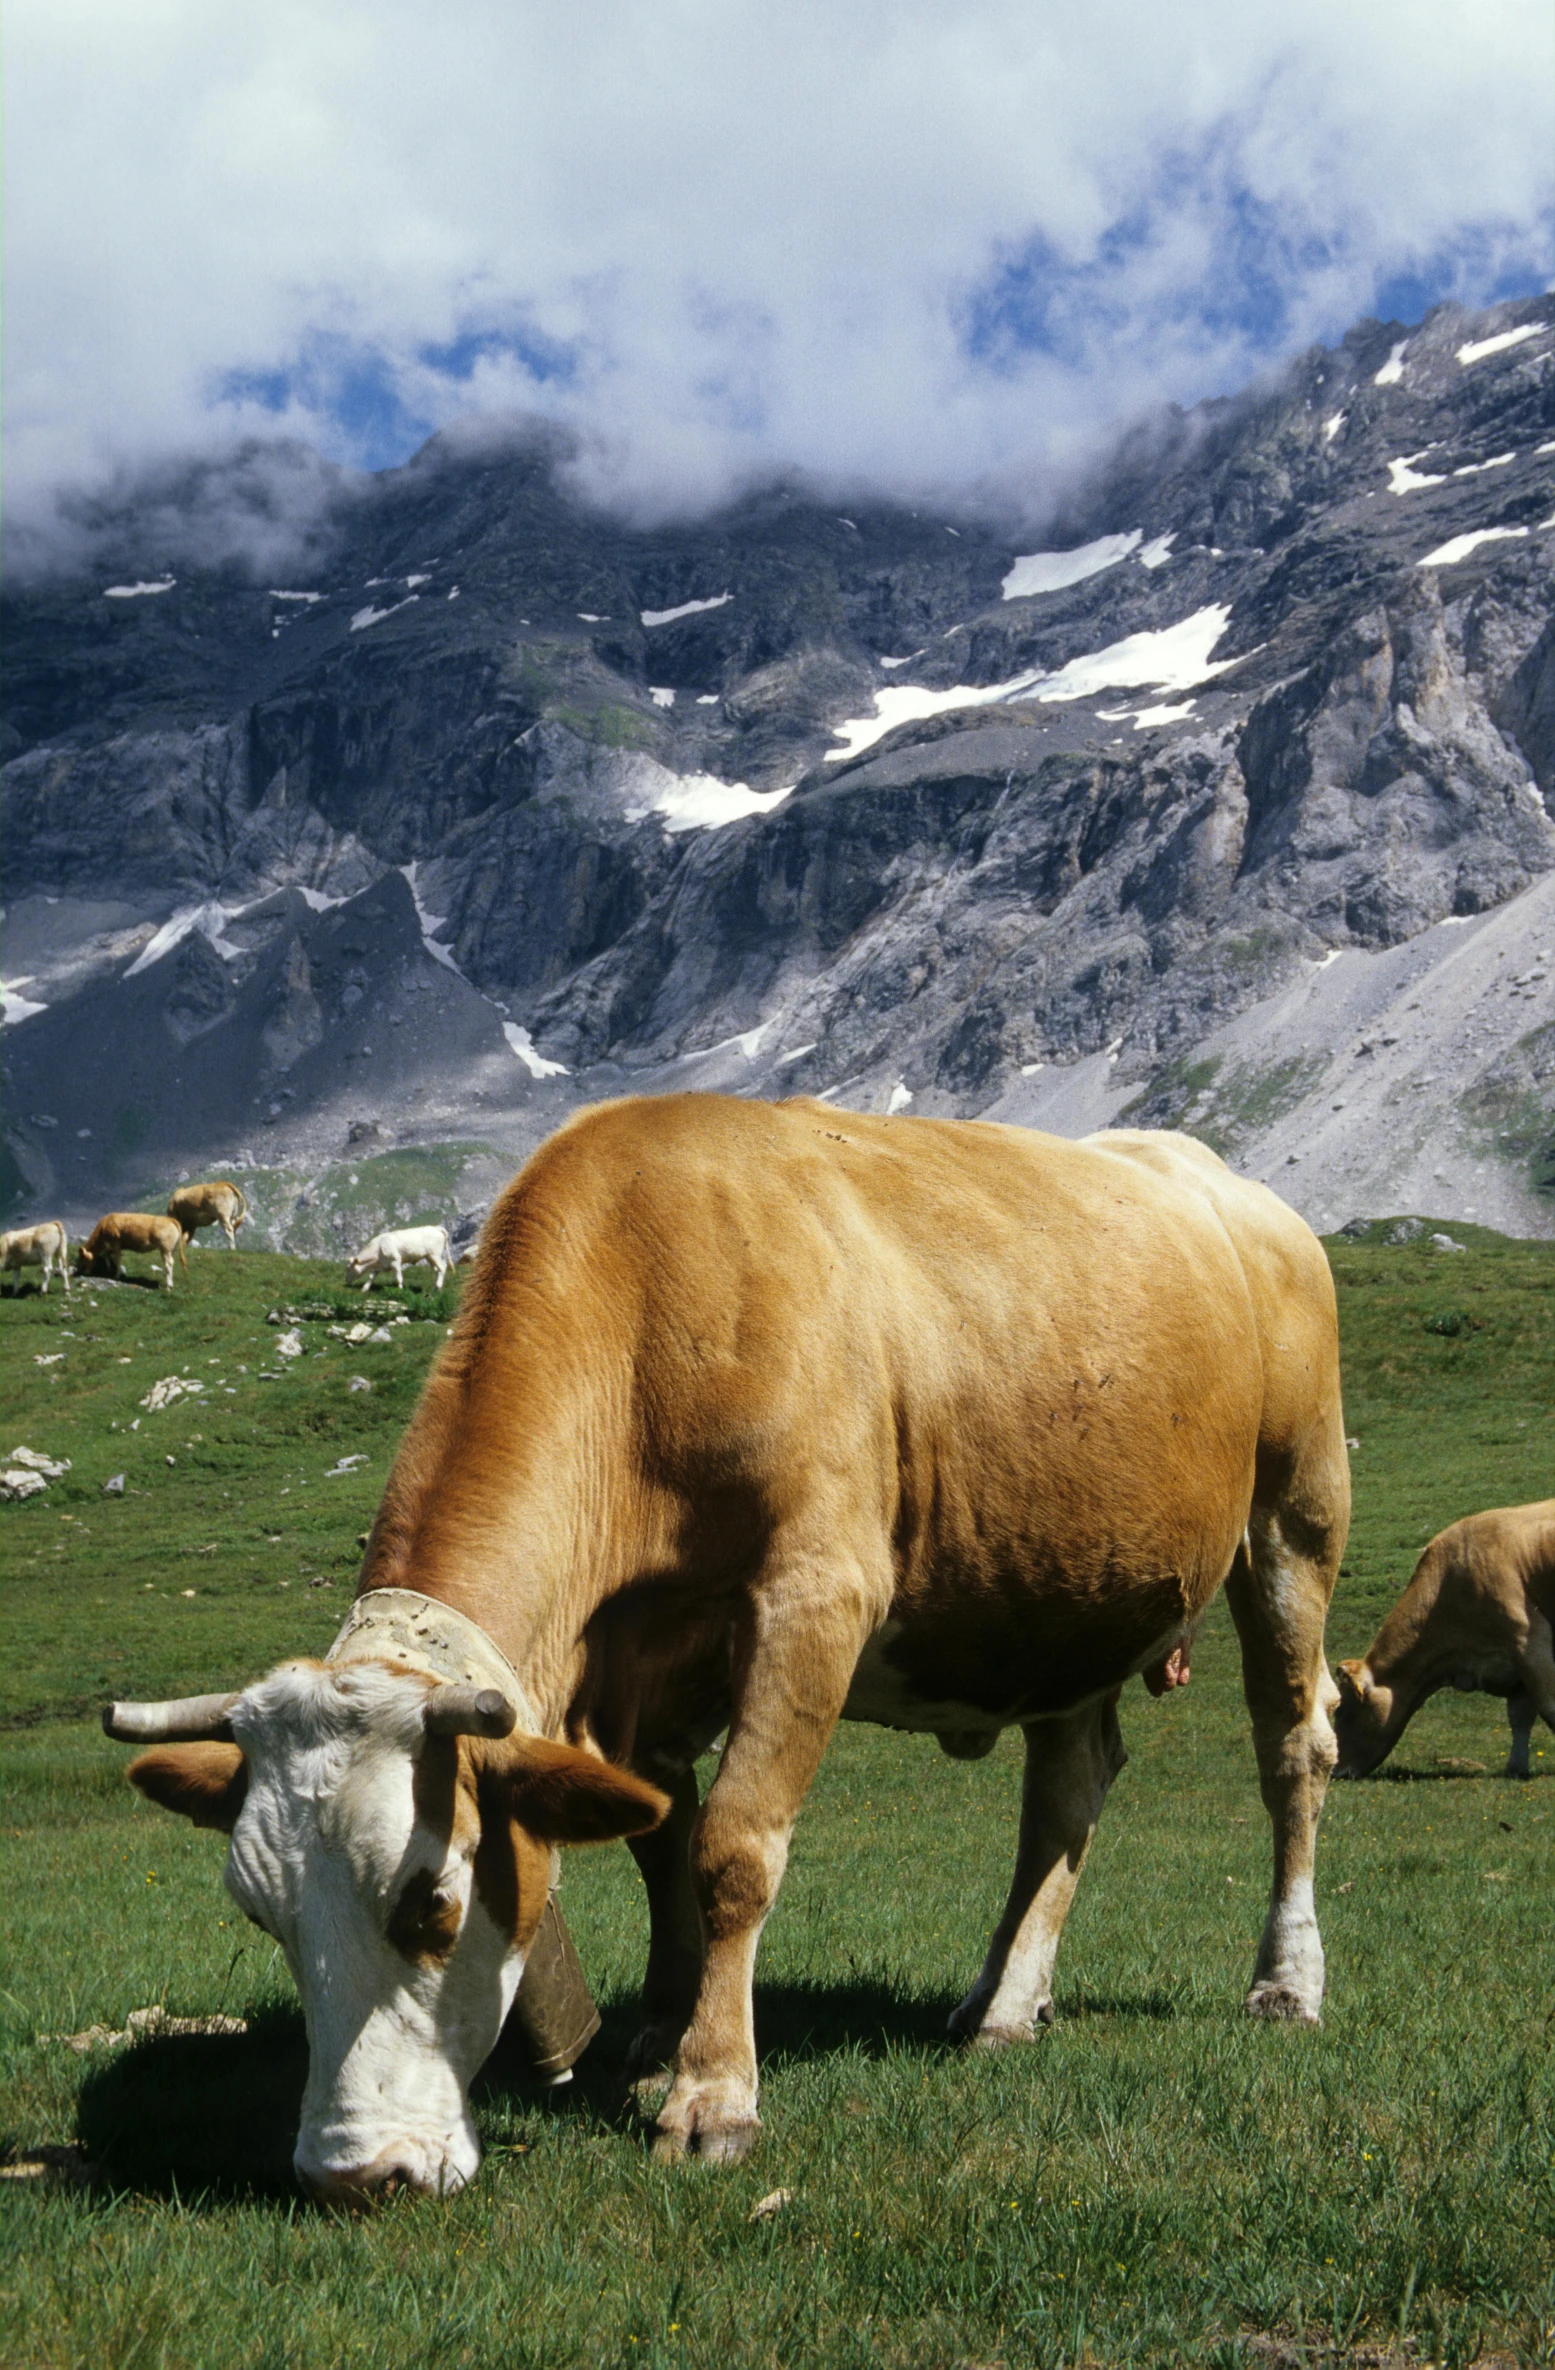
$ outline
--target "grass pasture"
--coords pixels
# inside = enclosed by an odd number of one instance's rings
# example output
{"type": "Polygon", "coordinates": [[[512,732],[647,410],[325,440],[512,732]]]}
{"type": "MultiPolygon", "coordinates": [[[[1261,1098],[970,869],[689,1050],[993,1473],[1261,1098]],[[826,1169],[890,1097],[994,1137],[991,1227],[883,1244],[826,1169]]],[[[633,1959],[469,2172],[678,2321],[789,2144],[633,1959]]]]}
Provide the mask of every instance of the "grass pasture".
{"type": "MultiPolygon", "coordinates": [[[[765,2134],[751,2162],[727,2174],[655,2166],[620,2095],[646,1923],[624,1851],[572,1855],[563,1898],[606,2023],[563,2104],[545,2105],[500,2050],[478,2089],[487,2167],[464,2196],[345,2219],[303,2205],[286,2171],[305,2056],[285,1969],[221,1890],[221,1844],[137,1803],[89,1713],[109,1693],[157,1695],[238,1682],[287,1652],[322,1650],[347,1605],[362,1532],[453,1296],[341,1293],[339,1267],[201,1249],[171,1300],[143,1284],[0,1303],[0,1439],[74,1460],[41,1497],[0,1508],[5,1652],[0,1665],[0,2155],[64,2151],[56,2176],[0,2181],[0,2362],[109,2370],[718,2366],[1551,2361],[1555,2343],[1555,1737],[1537,1730],[1534,1782],[1504,1783],[1505,1714],[1486,1697],[1436,1698],[1378,1777],[1331,1793],[1318,1868],[1331,1991],[1319,2032],[1254,2028],[1237,2013],[1266,1903],[1268,1855],[1229,1622],[1219,1607],[1201,1635],[1186,1695],[1123,1702],[1130,1763],[1115,1786],[1059,1961],[1058,2023],[1030,2047],[991,2057],[946,2046],[944,2016],[975,1973],[1013,1858],[1019,1760],[1011,1738],[982,1764],[950,1763],[929,1741],[842,1730],[807,1805],[757,1974],[765,2134]],[[150,2007],[247,2026],[75,2050],[59,2040],[150,2007]],[[375,1345],[330,1336],[370,1312],[408,1316],[375,1345]],[[269,1309],[297,1309],[304,1355],[282,1359],[269,1309]],[[154,1413],[139,1402],[172,1374],[207,1386],[154,1413]]],[[[1431,1532],[1467,1510],[1555,1489],[1555,1249],[1455,1228],[1466,1254],[1335,1241],[1357,1511],[1328,1637],[1332,1656],[1361,1650],[1431,1532]]]]}

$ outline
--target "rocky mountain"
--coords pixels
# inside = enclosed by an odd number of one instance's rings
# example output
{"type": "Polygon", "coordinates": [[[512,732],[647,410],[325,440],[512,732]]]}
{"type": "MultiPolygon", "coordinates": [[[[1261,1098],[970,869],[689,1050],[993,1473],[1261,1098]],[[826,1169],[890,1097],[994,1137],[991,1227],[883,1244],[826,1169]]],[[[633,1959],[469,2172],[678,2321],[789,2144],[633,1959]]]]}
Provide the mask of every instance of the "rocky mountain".
{"type": "Polygon", "coordinates": [[[1370,321],[1238,398],[1143,423],[1040,527],[984,509],[942,516],[780,484],[697,521],[634,526],[583,506],[569,490],[565,446],[544,432],[435,440],[401,470],[332,484],[273,580],[210,552],[207,473],[99,506],[74,567],[22,577],[5,593],[6,1203],[80,1217],[213,1165],[244,1172],[269,1239],[322,1250],[376,1218],[479,1203],[512,1162],[579,1103],[619,1091],[715,1088],[933,1115],[990,1115],[1075,1133],[1120,1117],[1192,1127],[1323,1224],[1400,1206],[1555,1232],[1555,310],[1545,298],[1472,315],[1444,305],[1415,330],[1370,321]]]}

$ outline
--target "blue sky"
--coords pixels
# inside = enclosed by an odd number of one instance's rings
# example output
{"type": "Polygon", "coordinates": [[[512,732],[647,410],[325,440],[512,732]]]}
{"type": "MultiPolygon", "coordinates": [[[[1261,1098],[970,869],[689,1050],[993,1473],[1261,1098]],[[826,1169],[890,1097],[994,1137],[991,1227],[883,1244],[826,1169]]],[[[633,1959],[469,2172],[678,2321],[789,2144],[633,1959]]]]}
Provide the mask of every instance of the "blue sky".
{"type": "Polygon", "coordinates": [[[1546,287],[1555,261],[1555,183],[1548,130],[1555,85],[1555,14],[1526,0],[1299,0],[1090,0],[1086,9],[1008,0],[854,0],[847,10],[786,0],[623,0],[586,12],[556,0],[229,0],[11,0],[6,54],[6,453],[12,511],[141,460],[281,431],[362,468],[390,465],[450,423],[540,411],[580,430],[595,491],[644,508],[706,501],[769,466],[902,492],[1053,481],[1108,427],[1151,402],[1220,393],[1368,312],[1411,320],[1443,296],[1474,305],[1546,287]]]}

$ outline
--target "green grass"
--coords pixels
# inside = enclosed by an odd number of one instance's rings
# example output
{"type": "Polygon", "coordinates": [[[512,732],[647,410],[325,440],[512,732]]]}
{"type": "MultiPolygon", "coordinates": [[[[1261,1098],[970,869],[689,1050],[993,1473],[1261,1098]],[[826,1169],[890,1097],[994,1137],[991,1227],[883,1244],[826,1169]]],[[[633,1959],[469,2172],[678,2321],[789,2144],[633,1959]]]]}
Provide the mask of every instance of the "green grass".
{"type": "MultiPolygon", "coordinates": [[[[1320,2032],[1254,2028],[1237,2014],[1266,1902],[1267,1850],[1229,1625],[1219,1608],[1202,1634],[1186,1696],[1124,1701],[1131,1762],[1114,1789],[1060,1959],[1057,2025],[1030,2048],[991,2058],[947,2048],[943,2018],[975,1972],[1013,1856],[1019,1761],[1012,1739],[981,1765],[947,1762],[929,1741],[840,1731],[804,1813],[757,1975],[765,2132],[754,2159],[732,2174],[655,2166],[620,2098],[646,1925],[634,1871],[619,1849],[572,1857],[563,1897],[606,2021],[566,2105],[543,2106],[500,2052],[478,2094],[488,2164],[470,2193],[345,2221],[302,2206],[286,2173],[305,2056],[285,1970],[223,1895],[220,1844],[138,1804],[121,1781],[125,1757],[78,1714],[101,1695],[223,1686],[328,1639],[347,1602],[360,1533],[450,1302],[395,1294],[430,1313],[377,1348],[328,1347],[279,1369],[268,1308],[327,1306],[339,1268],[197,1251],[189,1294],[135,1288],[1,1307],[0,1436],[75,1459],[46,1497],[0,1509],[7,1653],[0,1681],[3,2140],[15,2151],[74,2141],[103,2173],[92,2185],[5,2183],[0,2221],[0,2360],[35,2365],[468,2365],[1237,2363],[1353,2357],[1548,2362],[1555,2342],[1555,1737],[1528,1787],[1500,1781],[1505,1716],[1489,1698],[1436,1698],[1376,1780],[1333,1790],[1319,1856],[1331,1994],[1320,2032]],[[173,2014],[241,2013],[245,2035],[155,2039],[83,2055],[45,2040],[160,2002],[173,2014]],[[184,1368],[225,1378],[225,1390],[128,1425],[152,1380],[184,1368]],[[753,2225],[751,2206],[776,2187],[794,2192],[785,2211],[753,2225]],[[326,1480],[343,1450],[370,1463],[326,1480]]],[[[1549,1494],[1555,1409],[1555,1250],[1456,1228],[1465,1256],[1336,1242],[1357,1514],[1329,1634],[1333,1655],[1364,1646],[1429,1533],[1469,1508],[1549,1494]],[[1427,1330],[1445,1309],[1468,1320],[1452,1335],[1427,1330]]]]}

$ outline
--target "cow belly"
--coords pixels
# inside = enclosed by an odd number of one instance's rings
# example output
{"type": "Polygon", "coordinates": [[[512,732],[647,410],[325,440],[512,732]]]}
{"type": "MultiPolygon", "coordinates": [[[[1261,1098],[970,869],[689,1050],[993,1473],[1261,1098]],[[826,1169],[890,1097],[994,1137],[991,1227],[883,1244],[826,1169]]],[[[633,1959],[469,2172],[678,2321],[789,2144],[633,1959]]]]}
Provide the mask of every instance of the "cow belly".
{"type": "Polygon", "coordinates": [[[1198,1615],[1178,1621],[1145,1644],[1117,1657],[1089,1654],[1076,1667],[1075,1684],[1067,1688],[1048,1665],[1041,1682],[1021,1686],[1018,1671],[1004,1667],[1005,1700],[997,1706],[928,1692],[903,1669],[906,1625],[891,1619],[866,1642],[858,1661],[841,1717],[909,1732],[973,1738],[998,1736],[1006,1727],[1036,1718],[1057,1717],[1107,1695],[1125,1680],[1157,1664],[1193,1631],[1198,1615]]]}
{"type": "Polygon", "coordinates": [[[893,1619],[872,1635],[861,1652],[841,1717],[914,1733],[996,1735],[1009,1722],[983,1707],[952,1699],[937,1700],[919,1692],[891,1658],[892,1647],[902,1638],[903,1625],[893,1619]]]}

